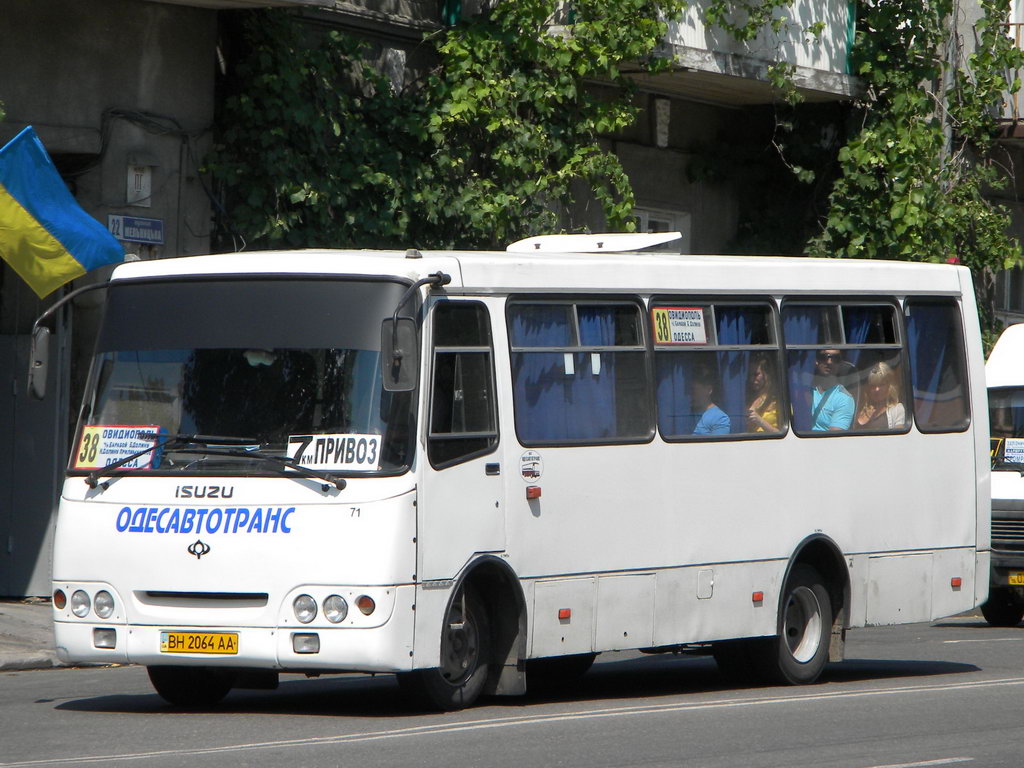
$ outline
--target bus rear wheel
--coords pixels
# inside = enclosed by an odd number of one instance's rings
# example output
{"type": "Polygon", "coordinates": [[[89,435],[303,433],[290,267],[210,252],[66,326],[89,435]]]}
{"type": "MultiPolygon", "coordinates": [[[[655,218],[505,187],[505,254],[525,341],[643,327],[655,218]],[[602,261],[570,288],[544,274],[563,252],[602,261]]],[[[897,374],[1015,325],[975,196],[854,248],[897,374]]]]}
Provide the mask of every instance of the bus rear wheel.
{"type": "Polygon", "coordinates": [[[491,647],[490,626],[485,608],[475,592],[463,588],[451,602],[442,629],[440,666],[435,669],[418,670],[399,675],[399,682],[402,688],[432,708],[449,711],[470,707],[482,693],[488,675],[491,647]]]}
{"type": "Polygon", "coordinates": [[[827,661],[833,616],[829,593],[819,572],[808,564],[796,564],[787,580],[778,618],[778,636],[768,645],[772,652],[768,663],[770,676],[781,682],[793,684],[807,684],[815,682],[822,672],[827,661]]]}
{"type": "Polygon", "coordinates": [[[158,694],[169,703],[183,707],[196,708],[209,707],[218,703],[229,693],[233,686],[233,676],[229,671],[204,667],[174,666],[151,666],[146,668],[151,682],[158,694]]]}
{"type": "Polygon", "coordinates": [[[1004,589],[992,589],[987,601],[981,605],[981,610],[985,619],[990,625],[1000,627],[1016,627],[1024,616],[1024,603],[1012,590],[1004,589]]]}

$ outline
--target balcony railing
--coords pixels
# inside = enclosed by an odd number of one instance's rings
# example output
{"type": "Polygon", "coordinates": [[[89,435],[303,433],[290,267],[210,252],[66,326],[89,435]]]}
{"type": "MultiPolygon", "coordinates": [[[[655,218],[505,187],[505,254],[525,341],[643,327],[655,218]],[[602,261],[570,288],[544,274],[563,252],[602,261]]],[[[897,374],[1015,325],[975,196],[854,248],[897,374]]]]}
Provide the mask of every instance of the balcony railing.
{"type": "MultiPolygon", "coordinates": [[[[780,30],[765,29],[753,40],[742,42],[735,40],[729,32],[717,27],[708,27],[704,22],[709,0],[692,0],[681,20],[670,25],[666,41],[673,45],[759,59],[770,62],[783,61],[795,67],[835,74],[847,74],[849,50],[852,44],[854,16],[847,0],[796,0],[785,8],[776,9],[775,16],[780,23],[780,30]],[[822,31],[817,35],[809,30],[816,24],[821,24],[822,31]]],[[[737,18],[734,23],[743,23],[744,18],[737,18]]]]}

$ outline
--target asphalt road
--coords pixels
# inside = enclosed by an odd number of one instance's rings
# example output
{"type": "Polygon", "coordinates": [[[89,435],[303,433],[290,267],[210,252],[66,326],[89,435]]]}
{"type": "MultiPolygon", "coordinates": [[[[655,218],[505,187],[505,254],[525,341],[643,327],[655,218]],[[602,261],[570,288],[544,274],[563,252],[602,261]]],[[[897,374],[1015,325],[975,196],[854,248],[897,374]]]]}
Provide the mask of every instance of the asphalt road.
{"type": "Polygon", "coordinates": [[[390,677],[344,676],[315,679],[287,676],[276,691],[235,691],[214,711],[178,712],[153,694],[143,668],[61,669],[0,673],[0,767],[57,765],[238,766],[455,766],[710,767],[814,766],[821,768],[909,768],[919,766],[1024,766],[1024,629],[995,629],[972,617],[943,622],[850,632],[845,662],[828,666],[823,682],[809,687],[745,687],[724,681],[710,658],[608,654],[572,689],[521,698],[491,699],[468,711],[431,715],[412,709],[390,677]]]}

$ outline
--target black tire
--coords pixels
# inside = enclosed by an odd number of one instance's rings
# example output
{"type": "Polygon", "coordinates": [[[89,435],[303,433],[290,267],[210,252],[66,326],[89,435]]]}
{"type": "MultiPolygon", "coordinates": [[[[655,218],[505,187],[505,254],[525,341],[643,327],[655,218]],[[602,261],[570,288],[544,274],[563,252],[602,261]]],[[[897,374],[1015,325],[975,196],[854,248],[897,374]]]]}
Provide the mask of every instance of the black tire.
{"type": "Polygon", "coordinates": [[[473,591],[465,590],[453,598],[442,629],[440,666],[435,669],[418,670],[399,675],[399,683],[403,690],[414,695],[421,702],[432,708],[444,711],[456,710],[472,706],[482,693],[488,674],[491,649],[490,626],[487,614],[480,599],[473,591]]]}
{"type": "Polygon", "coordinates": [[[778,634],[768,645],[770,653],[765,670],[768,677],[778,682],[793,684],[810,684],[818,679],[827,661],[833,616],[830,596],[821,576],[813,567],[798,563],[793,568],[787,580],[779,610],[778,623],[778,634]]]}
{"type": "Polygon", "coordinates": [[[1002,627],[1016,627],[1024,617],[1024,604],[1013,591],[1004,589],[992,589],[987,601],[981,605],[981,610],[985,619],[991,626],[1002,627]]]}
{"type": "Polygon", "coordinates": [[[585,653],[563,656],[532,659],[526,661],[525,666],[527,681],[527,687],[528,691],[552,692],[575,683],[590,669],[594,662],[597,654],[593,653],[585,653]]]}
{"type": "Polygon", "coordinates": [[[177,706],[192,708],[210,707],[217,704],[229,693],[233,686],[233,675],[226,670],[203,667],[175,666],[149,666],[147,670],[152,684],[159,695],[168,702],[177,706]]]}

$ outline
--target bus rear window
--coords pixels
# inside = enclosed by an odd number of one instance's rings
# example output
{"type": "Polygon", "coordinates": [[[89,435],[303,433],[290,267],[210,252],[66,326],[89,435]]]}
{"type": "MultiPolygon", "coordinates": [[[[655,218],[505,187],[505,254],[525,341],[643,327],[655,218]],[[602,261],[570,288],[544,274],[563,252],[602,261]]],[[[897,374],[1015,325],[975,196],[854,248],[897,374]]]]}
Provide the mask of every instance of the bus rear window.
{"type": "Polygon", "coordinates": [[[905,308],[912,377],[915,420],[921,432],[961,431],[967,428],[969,419],[966,365],[958,304],[951,300],[907,300],[905,308]]]}

